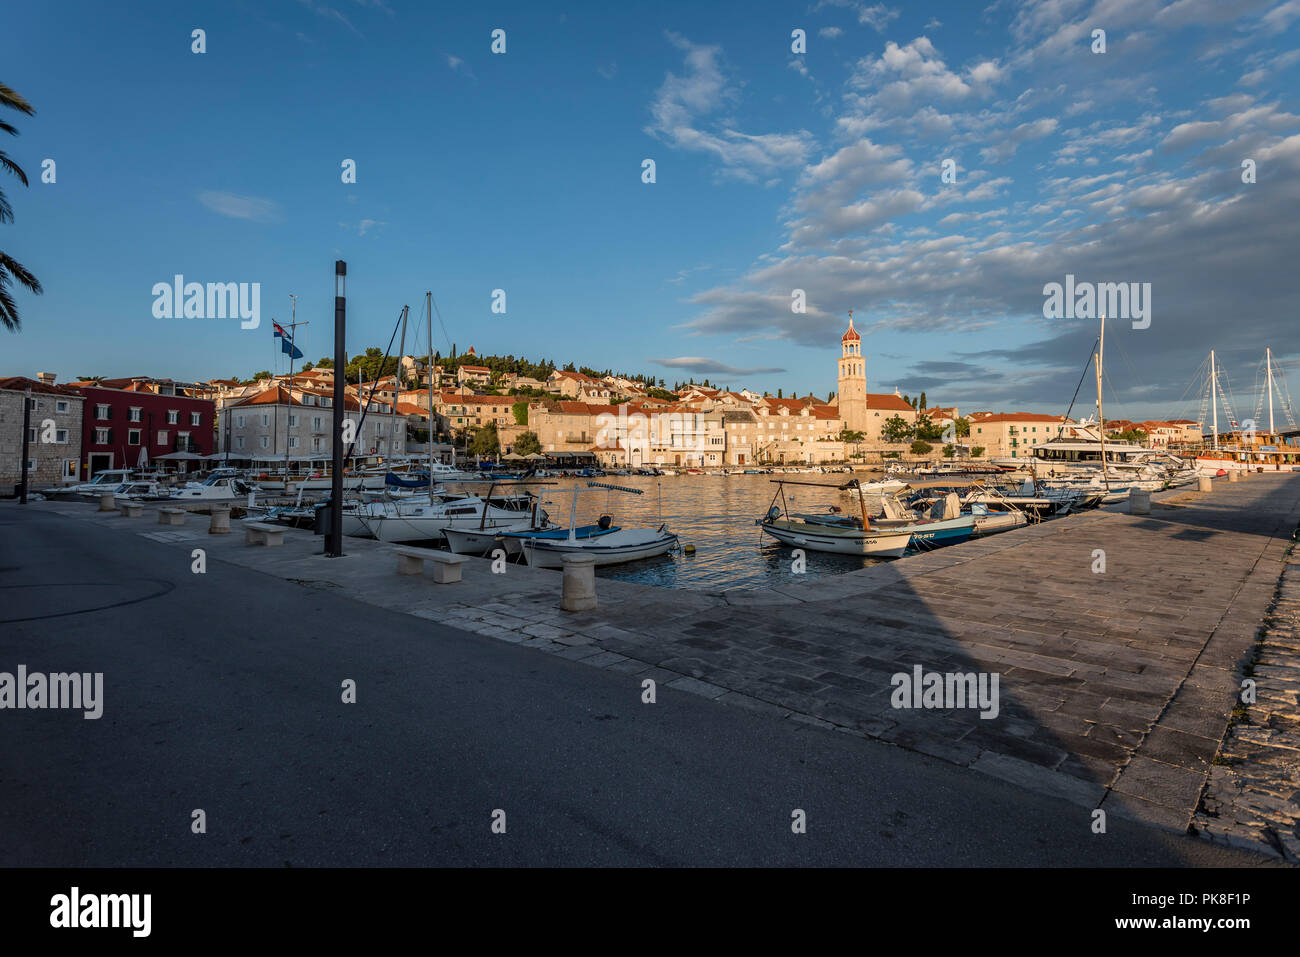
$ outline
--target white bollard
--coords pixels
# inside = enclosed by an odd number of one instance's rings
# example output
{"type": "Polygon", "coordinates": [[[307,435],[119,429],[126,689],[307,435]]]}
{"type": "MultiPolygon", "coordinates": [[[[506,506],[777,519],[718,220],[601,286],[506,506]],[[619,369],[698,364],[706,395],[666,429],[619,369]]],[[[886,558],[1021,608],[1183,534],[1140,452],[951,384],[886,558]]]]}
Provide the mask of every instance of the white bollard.
{"type": "Polygon", "coordinates": [[[110,492],[100,494],[98,512],[107,512],[116,511],[115,498],[115,494],[110,492]]]}
{"type": "Polygon", "coordinates": [[[1131,489],[1129,495],[1129,514],[1142,515],[1150,514],[1150,490],[1131,489]]]}
{"type": "Polygon", "coordinates": [[[1228,472],[1228,480],[1231,482],[1236,482],[1240,481],[1239,471],[1235,469],[1229,469],[1228,472]]]}
{"type": "Polygon", "coordinates": [[[1198,477],[1198,491],[1203,492],[1212,492],[1213,480],[1212,476],[1202,475],[1198,477]]]}
{"type": "Polygon", "coordinates": [[[583,555],[566,555],[562,557],[563,569],[561,609],[570,612],[589,610],[597,606],[595,587],[595,557],[583,555]]]}
{"type": "Polygon", "coordinates": [[[231,508],[228,506],[213,506],[210,513],[210,521],[209,534],[231,534],[230,523],[231,508]]]}

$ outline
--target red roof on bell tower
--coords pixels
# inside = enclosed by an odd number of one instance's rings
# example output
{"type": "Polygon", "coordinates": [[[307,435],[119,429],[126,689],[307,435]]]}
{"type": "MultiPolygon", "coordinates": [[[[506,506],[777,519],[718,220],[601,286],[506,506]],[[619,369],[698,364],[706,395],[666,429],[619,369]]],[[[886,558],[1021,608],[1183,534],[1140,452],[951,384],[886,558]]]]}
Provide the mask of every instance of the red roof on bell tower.
{"type": "Polygon", "coordinates": [[[854,329],[852,315],[850,312],[850,320],[848,330],[842,335],[842,341],[860,340],[861,338],[860,334],[854,329]]]}

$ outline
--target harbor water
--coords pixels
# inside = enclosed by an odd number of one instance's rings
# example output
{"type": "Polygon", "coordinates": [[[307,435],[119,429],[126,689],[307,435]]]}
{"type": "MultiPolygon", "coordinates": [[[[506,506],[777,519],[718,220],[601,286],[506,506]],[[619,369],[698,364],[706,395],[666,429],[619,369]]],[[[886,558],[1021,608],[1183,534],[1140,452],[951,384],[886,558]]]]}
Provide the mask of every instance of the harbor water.
{"type": "MultiPolygon", "coordinates": [[[[557,484],[539,489],[551,521],[567,527],[573,502],[572,487],[583,488],[578,497],[578,524],[593,522],[602,514],[611,514],[615,525],[630,527],[667,525],[678,536],[682,546],[694,546],[693,555],[684,549],[661,558],[597,569],[598,576],[656,586],[712,591],[773,585],[800,577],[792,570],[793,550],[776,542],[754,523],[768,511],[778,487],[771,480],[779,476],[760,474],[687,474],[672,476],[609,476],[593,479],[547,478],[557,484]],[[588,481],[642,490],[642,495],[586,488],[588,481]]],[[[825,512],[832,504],[856,515],[856,501],[837,489],[786,485],[784,499],[792,512],[825,512]]],[[[806,574],[837,574],[877,564],[880,559],[805,551],[806,574]]],[[[855,477],[864,482],[883,479],[880,473],[857,472],[852,474],[793,473],[782,477],[794,481],[839,484],[855,477]]]]}

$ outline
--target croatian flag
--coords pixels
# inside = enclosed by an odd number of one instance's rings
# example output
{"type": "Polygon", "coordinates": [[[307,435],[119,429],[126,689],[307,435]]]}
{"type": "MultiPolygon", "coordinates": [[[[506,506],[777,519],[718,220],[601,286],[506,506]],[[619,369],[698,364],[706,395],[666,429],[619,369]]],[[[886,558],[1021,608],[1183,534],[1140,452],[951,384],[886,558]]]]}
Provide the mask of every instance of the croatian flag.
{"type": "Polygon", "coordinates": [[[279,324],[273,321],[273,337],[278,337],[282,339],[281,348],[284,353],[290,355],[293,360],[301,359],[304,355],[293,343],[292,339],[279,324]]]}

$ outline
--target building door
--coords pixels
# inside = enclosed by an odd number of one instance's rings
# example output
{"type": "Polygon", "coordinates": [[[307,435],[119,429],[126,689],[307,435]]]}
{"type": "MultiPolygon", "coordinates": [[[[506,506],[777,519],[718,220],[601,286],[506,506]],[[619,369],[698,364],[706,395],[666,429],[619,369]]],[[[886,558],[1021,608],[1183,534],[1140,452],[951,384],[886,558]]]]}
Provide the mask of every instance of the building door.
{"type": "Polygon", "coordinates": [[[89,473],[87,478],[93,478],[98,472],[112,468],[113,461],[113,457],[111,453],[92,453],[89,457],[89,473]]]}
{"type": "Polygon", "coordinates": [[[737,457],[737,464],[742,466],[746,464],[746,457],[744,453],[740,453],[737,457]]]}

